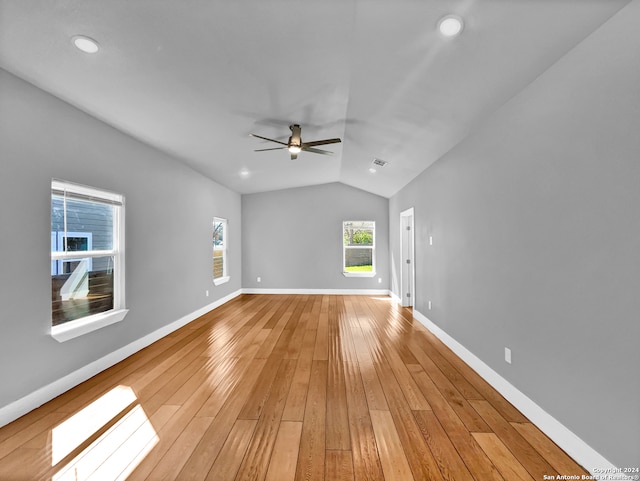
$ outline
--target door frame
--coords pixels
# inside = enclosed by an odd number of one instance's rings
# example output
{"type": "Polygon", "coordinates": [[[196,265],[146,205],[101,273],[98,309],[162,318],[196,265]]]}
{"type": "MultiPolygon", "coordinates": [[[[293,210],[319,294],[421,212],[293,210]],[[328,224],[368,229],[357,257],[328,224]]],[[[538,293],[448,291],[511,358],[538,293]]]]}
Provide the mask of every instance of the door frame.
{"type": "Polygon", "coordinates": [[[404,307],[412,307],[416,305],[415,292],[416,294],[415,275],[415,236],[414,207],[405,210],[400,213],[400,262],[401,266],[400,279],[400,304],[404,307]],[[408,253],[406,250],[405,244],[406,236],[410,236],[411,242],[411,246],[408,253]],[[404,285],[406,276],[410,279],[409,286],[404,285]],[[411,228],[408,230],[404,227],[408,225],[411,228]],[[410,296],[407,296],[407,289],[410,296]],[[410,263],[405,262],[409,259],[410,263]]]}

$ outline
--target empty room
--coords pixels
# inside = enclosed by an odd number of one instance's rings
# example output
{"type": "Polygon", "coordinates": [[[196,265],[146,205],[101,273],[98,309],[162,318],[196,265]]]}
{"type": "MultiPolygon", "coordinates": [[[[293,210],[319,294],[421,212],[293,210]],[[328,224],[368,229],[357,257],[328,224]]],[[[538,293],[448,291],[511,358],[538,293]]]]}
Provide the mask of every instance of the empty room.
{"type": "Polygon", "coordinates": [[[640,0],[262,0],[112,0],[0,0],[0,246],[5,255],[0,273],[0,481],[127,480],[394,481],[640,480],[640,35],[640,0]]]}

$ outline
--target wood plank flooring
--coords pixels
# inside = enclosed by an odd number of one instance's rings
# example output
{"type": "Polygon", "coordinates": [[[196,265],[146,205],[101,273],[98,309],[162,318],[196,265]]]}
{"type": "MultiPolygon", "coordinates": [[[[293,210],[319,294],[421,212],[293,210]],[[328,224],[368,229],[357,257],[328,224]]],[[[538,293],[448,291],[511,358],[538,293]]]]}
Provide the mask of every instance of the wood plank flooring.
{"type": "Polygon", "coordinates": [[[122,480],[311,481],[485,481],[540,480],[547,476],[588,474],[435,337],[412,318],[411,310],[399,307],[387,297],[310,295],[242,295],[182,328],[10,424],[0,429],[0,481],[122,480]]]}

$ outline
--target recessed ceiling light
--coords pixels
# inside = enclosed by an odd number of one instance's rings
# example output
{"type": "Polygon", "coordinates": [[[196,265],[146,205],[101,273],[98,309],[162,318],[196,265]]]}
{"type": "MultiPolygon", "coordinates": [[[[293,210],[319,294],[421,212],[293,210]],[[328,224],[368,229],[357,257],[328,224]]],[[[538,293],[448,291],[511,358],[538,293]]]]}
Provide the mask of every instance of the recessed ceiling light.
{"type": "Polygon", "coordinates": [[[86,53],[96,53],[99,49],[98,43],[94,40],[85,36],[79,35],[72,38],[73,44],[80,50],[86,53]]]}
{"type": "Polygon", "coordinates": [[[441,19],[438,23],[438,29],[441,34],[446,37],[453,37],[457,36],[463,31],[464,25],[462,18],[456,15],[447,15],[441,19]]]}
{"type": "Polygon", "coordinates": [[[369,167],[369,172],[373,174],[374,173],[376,173],[376,169],[372,167],[370,169],[369,167]]]}
{"type": "Polygon", "coordinates": [[[240,171],[240,175],[243,177],[247,177],[249,175],[249,171],[247,169],[243,169],[240,171]]]}

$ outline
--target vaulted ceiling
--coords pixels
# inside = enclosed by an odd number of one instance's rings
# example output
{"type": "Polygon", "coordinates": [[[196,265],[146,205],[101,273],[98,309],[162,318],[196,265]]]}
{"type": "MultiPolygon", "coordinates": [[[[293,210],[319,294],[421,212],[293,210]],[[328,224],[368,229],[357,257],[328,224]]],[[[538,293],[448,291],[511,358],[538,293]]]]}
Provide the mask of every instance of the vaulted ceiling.
{"type": "Polygon", "coordinates": [[[248,193],[339,181],[389,198],[469,134],[491,114],[622,8],[630,0],[180,0],[0,0],[0,67],[28,81],[126,133],[172,155],[203,174],[240,193],[248,193]],[[294,162],[285,150],[258,152],[253,150],[276,146],[247,135],[253,133],[287,142],[291,123],[300,123],[304,141],[341,136],[343,143],[324,147],[334,153],[333,157],[302,152],[294,162]],[[436,23],[448,13],[464,18],[464,31],[457,38],[445,38],[437,32],[436,23]],[[70,38],[84,34],[98,41],[101,50],[92,55],[77,51],[70,38]],[[389,164],[372,172],[368,172],[375,157],[389,164]]]}

